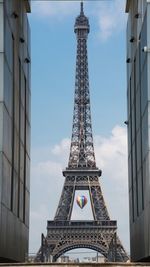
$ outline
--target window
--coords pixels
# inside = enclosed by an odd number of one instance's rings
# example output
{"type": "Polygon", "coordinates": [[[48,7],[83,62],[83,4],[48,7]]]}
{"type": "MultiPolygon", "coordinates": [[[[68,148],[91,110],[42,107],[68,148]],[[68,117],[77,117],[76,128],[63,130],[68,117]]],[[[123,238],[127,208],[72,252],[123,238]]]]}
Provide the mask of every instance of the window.
{"type": "Polygon", "coordinates": [[[12,66],[13,70],[12,68],[13,74],[13,85],[12,102],[12,159],[11,176],[11,203],[10,208],[11,206],[11,211],[13,211],[13,204],[14,188],[14,135],[15,119],[15,70],[14,66],[15,56],[14,41],[14,37],[12,34],[12,42],[13,58],[12,66]]]}
{"type": "MultiPolygon", "coordinates": [[[[132,215],[133,223],[135,219],[134,212],[134,196],[133,181],[133,152],[132,137],[132,132],[133,128],[132,123],[133,125],[132,114],[130,117],[130,122],[131,126],[130,129],[130,133],[129,137],[131,141],[130,140],[131,148],[131,169],[130,171],[131,175],[130,179],[131,179],[130,183],[131,181],[131,192],[132,192],[131,194],[132,198],[130,199],[130,203],[132,200],[132,215]]],[[[131,84],[131,77],[130,80],[130,100],[131,98],[131,93],[132,95],[131,89],[132,91],[131,84]]],[[[130,113],[131,115],[132,104],[131,100],[130,103],[130,113]]]]}
{"type": "Polygon", "coordinates": [[[135,185],[136,189],[135,187],[136,195],[136,205],[137,217],[139,214],[139,207],[138,203],[139,205],[138,199],[139,195],[138,197],[138,182],[137,178],[138,180],[137,169],[137,138],[136,127],[137,129],[136,124],[137,109],[136,102],[136,83],[137,85],[136,78],[136,57],[134,60],[134,73],[133,71],[134,77],[134,128],[135,134],[134,132],[135,140],[135,165],[134,163],[135,167],[135,185]]]}
{"type": "Polygon", "coordinates": [[[19,66],[19,78],[18,76],[19,80],[19,95],[18,99],[19,103],[18,102],[19,106],[19,125],[18,129],[19,127],[18,132],[19,137],[18,152],[18,201],[17,214],[19,218],[20,216],[20,160],[21,152],[20,154],[21,146],[21,139],[20,141],[21,137],[20,139],[21,131],[21,62],[19,58],[18,62],[19,66]]]}
{"type": "Polygon", "coordinates": [[[26,205],[26,112],[27,102],[26,104],[27,100],[27,98],[26,94],[27,96],[26,90],[27,92],[27,85],[26,78],[24,75],[25,85],[25,92],[24,107],[25,111],[24,116],[24,173],[23,184],[24,188],[23,199],[23,220],[25,224],[26,205]]]}

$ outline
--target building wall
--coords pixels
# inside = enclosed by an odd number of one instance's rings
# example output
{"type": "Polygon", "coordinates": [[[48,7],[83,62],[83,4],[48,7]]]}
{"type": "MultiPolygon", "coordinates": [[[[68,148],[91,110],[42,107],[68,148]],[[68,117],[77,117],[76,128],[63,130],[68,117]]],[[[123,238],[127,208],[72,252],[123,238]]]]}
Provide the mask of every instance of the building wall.
{"type": "Polygon", "coordinates": [[[150,52],[144,52],[144,47],[150,47],[150,1],[144,0],[128,0],[126,10],[128,12],[127,35],[127,88],[128,116],[128,159],[129,181],[129,192],[130,214],[130,234],[131,256],[131,261],[146,261],[150,260],[150,163],[149,165],[150,157],[150,52]]]}
{"type": "Polygon", "coordinates": [[[11,261],[24,261],[28,250],[29,220],[29,197],[30,187],[29,183],[30,173],[30,88],[30,31],[27,16],[27,14],[30,10],[30,3],[26,0],[0,0],[0,262],[11,261]]]}

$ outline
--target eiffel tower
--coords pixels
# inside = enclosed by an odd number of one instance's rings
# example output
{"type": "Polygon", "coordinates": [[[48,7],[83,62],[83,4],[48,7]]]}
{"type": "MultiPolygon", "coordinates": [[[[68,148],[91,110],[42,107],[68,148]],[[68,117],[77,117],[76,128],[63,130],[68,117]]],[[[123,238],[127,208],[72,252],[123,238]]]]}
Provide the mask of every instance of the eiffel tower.
{"type": "Polygon", "coordinates": [[[47,234],[46,238],[42,233],[41,246],[37,254],[35,261],[39,261],[44,262],[51,261],[55,262],[60,256],[71,249],[80,248],[87,248],[95,250],[105,256],[107,261],[116,262],[126,262],[128,257],[117,235],[117,222],[110,219],[104,199],[99,181],[99,177],[101,176],[101,170],[96,167],[96,164],[94,151],[92,130],[90,106],[89,81],[88,72],[87,39],[90,28],[88,18],[84,15],[83,2],[81,2],[81,7],[80,14],[76,19],[74,29],[77,39],[76,75],[75,78],[75,93],[74,104],[73,123],[70,153],[68,167],[62,172],[65,179],[64,185],[56,213],[53,221],[47,221],[47,234]],[[89,192],[94,221],[72,221],[71,217],[76,189],[77,190],[88,190],[89,192]]]}

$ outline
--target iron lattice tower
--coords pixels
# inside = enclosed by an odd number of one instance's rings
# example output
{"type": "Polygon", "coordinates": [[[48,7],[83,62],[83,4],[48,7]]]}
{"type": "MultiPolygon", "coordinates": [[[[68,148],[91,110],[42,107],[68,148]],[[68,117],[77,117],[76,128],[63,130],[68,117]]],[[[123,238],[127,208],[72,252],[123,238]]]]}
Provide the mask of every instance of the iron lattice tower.
{"type": "Polygon", "coordinates": [[[84,247],[93,249],[104,255],[108,261],[127,261],[128,257],[116,233],[117,229],[117,225],[116,221],[111,221],[104,200],[99,181],[99,177],[101,176],[101,170],[97,168],[95,158],[93,142],[91,118],[88,67],[87,44],[87,40],[90,29],[88,18],[84,15],[83,6],[83,2],[81,2],[81,7],[80,14],[76,19],[74,29],[77,39],[76,73],[75,82],[75,93],[74,104],[73,123],[70,153],[68,167],[62,172],[65,177],[65,181],[58,207],[53,221],[47,221],[47,236],[42,235],[41,247],[36,257],[36,261],[47,261],[51,260],[54,261],[65,252],[74,248],[84,247]],[[74,200],[76,190],[89,190],[91,204],[94,220],[92,221],[72,221],[71,216],[74,200]]]}

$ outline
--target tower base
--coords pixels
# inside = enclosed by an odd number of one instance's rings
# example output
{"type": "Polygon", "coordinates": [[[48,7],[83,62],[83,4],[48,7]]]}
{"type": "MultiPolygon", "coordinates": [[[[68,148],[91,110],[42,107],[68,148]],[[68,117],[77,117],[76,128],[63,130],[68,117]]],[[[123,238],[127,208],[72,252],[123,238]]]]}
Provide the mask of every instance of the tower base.
{"type": "Polygon", "coordinates": [[[108,220],[104,221],[47,221],[47,235],[46,239],[43,234],[42,236],[41,243],[41,247],[36,257],[35,262],[55,262],[61,255],[70,250],[78,248],[87,248],[95,250],[103,255],[106,259],[106,261],[116,262],[124,262],[128,260],[128,258],[116,234],[117,228],[117,221],[108,220]]]}

